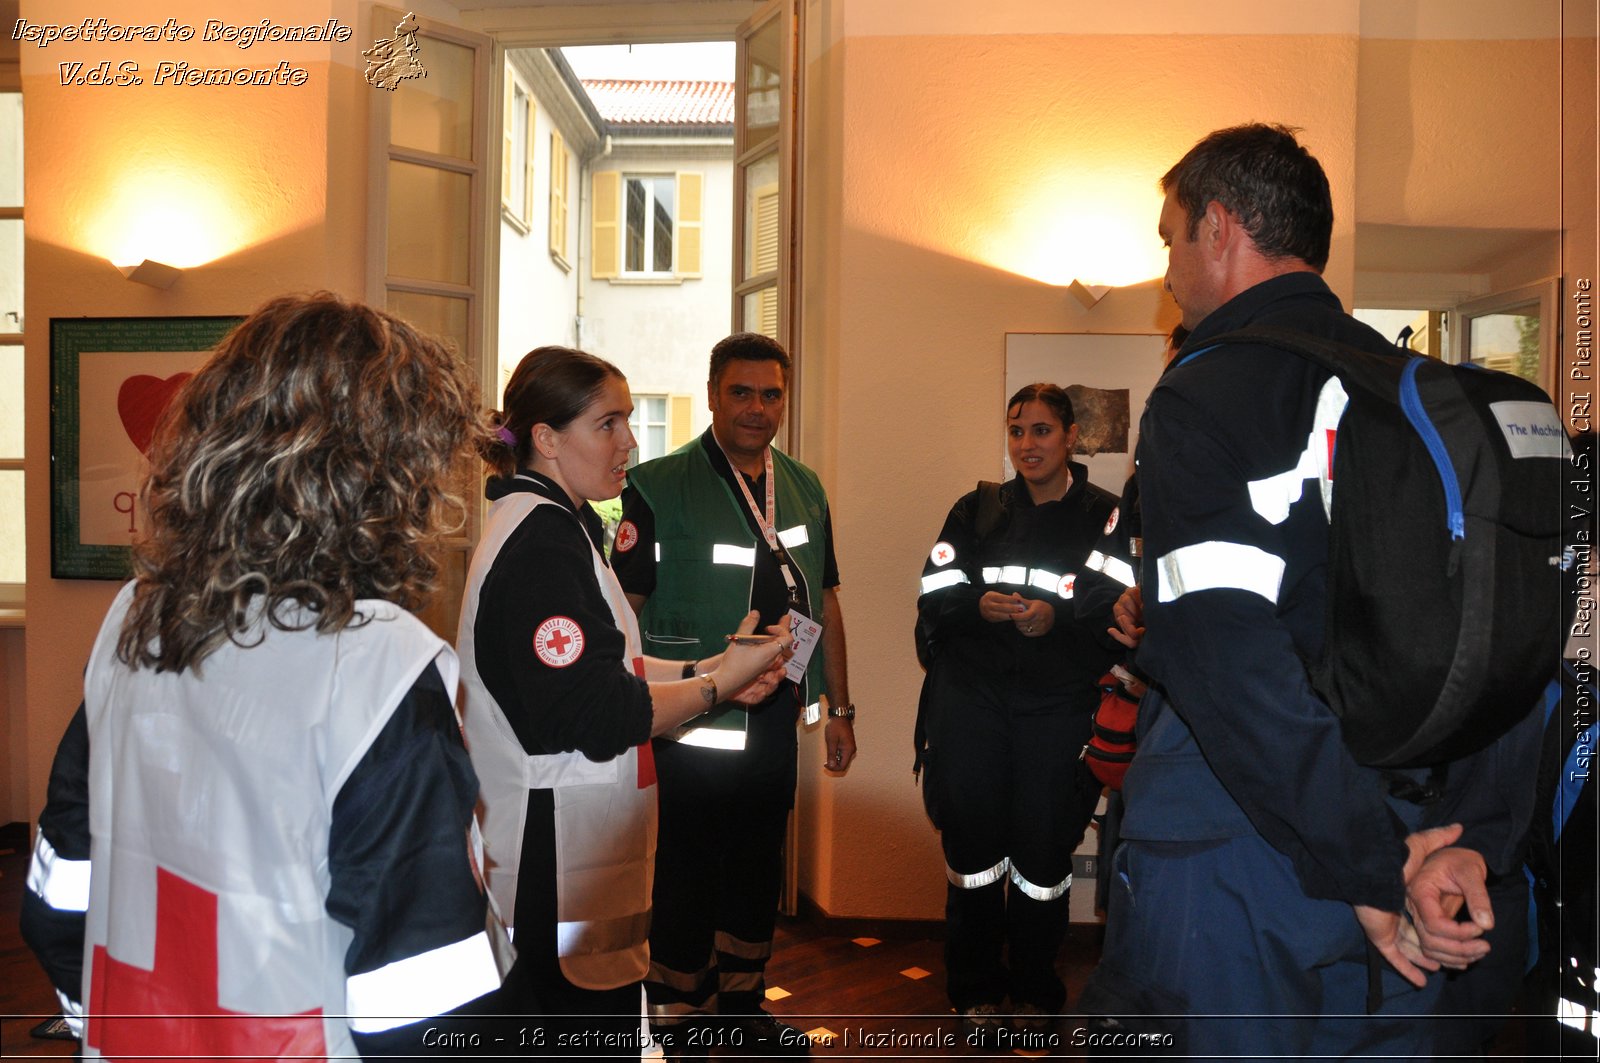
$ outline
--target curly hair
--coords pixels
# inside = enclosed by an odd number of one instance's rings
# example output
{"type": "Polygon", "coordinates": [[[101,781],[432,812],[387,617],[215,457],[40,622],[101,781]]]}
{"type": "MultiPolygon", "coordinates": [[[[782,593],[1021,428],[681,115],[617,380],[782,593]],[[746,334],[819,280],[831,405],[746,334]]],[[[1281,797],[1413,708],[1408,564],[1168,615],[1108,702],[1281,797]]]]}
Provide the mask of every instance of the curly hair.
{"type": "Polygon", "coordinates": [[[486,435],[471,375],[443,345],[390,315],[326,292],[272,299],[237,327],[177,395],[157,428],[141,496],[149,532],[134,548],[135,592],[118,641],[118,658],[130,666],[177,671],[194,668],[225,641],[254,646],[265,636],[262,612],[274,627],[332,632],[367,620],[356,613],[357,599],[377,597],[413,609],[431,593],[439,567],[430,550],[439,537],[464,523],[466,504],[453,490],[452,473],[467,450],[486,435]]]}

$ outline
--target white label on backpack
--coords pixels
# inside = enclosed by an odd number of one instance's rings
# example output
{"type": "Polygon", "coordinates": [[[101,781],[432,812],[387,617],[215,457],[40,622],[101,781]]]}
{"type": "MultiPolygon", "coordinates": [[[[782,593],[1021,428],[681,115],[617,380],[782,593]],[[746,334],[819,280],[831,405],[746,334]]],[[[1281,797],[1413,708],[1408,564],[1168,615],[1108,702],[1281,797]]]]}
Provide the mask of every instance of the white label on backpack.
{"type": "Polygon", "coordinates": [[[1512,457],[1518,459],[1539,457],[1566,458],[1570,453],[1566,435],[1553,407],[1549,403],[1534,401],[1501,401],[1490,404],[1490,410],[1500,425],[1512,457]]]}

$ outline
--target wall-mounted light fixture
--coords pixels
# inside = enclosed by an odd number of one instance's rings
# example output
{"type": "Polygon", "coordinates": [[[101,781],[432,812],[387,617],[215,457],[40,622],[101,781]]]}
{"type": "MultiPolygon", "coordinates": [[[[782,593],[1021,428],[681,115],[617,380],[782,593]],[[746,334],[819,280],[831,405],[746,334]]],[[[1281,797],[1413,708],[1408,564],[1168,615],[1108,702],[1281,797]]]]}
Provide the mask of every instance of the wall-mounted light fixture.
{"type": "Polygon", "coordinates": [[[147,258],[136,265],[115,265],[119,272],[128,280],[144,284],[159,289],[169,289],[172,285],[183,273],[182,269],[147,258]]]}
{"type": "Polygon", "coordinates": [[[1110,285],[1086,284],[1075,278],[1068,286],[1068,292],[1082,305],[1085,310],[1091,310],[1111,289],[1110,285]]]}

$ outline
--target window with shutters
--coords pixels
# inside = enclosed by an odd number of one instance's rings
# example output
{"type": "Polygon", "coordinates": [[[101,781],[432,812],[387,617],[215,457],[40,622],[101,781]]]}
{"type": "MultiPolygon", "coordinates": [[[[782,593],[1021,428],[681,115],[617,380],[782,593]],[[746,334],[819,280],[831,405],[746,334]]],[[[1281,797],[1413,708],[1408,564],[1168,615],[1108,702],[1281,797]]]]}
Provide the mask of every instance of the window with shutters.
{"type": "Polygon", "coordinates": [[[704,174],[692,172],[652,175],[597,171],[592,174],[593,202],[592,211],[593,265],[591,275],[598,279],[688,279],[701,277],[703,217],[704,174]]]}
{"type": "Polygon", "coordinates": [[[636,394],[632,396],[635,407],[629,423],[637,442],[636,448],[630,453],[629,467],[670,453],[693,438],[692,413],[692,396],[681,394],[636,394]]]}
{"type": "Polygon", "coordinates": [[[533,104],[529,93],[508,67],[505,72],[505,100],[502,135],[502,210],[517,228],[524,233],[531,227],[533,195],[533,104]]]}
{"type": "Polygon", "coordinates": [[[630,426],[638,446],[630,453],[629,467],[664,455],[669,452],[668,439],[668,395],[634,394],[634,411],[630,418],[630,426]]]}

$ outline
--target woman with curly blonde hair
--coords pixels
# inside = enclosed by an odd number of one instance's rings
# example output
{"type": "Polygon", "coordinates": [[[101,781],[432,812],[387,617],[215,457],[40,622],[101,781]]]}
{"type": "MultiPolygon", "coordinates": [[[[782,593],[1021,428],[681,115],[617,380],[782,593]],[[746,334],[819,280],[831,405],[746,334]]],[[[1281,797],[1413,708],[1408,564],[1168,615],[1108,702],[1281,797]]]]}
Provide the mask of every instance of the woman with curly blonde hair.
{"type": "Polygon", "coordinates": [[[135,577],[115,599],[85,670],[85,699],[58,751],[25,896],[23,928],[93,1054],[311,1056],[422,1051],[425,1030],[449,1030],[448,1012],[483,1008],[500,981],[474,849],[476,784],[453,708],[458,666],[453,650],[408,612],[430,593],[437,568],[428,548],[464,511],[449,482],[456,462],[483,434],[471,379],[447,349],[390,315],[326,294],[275,298],[235,329],[179,393],[159,425],[144,493],[149,532],[135,548],[135,577]]]}

